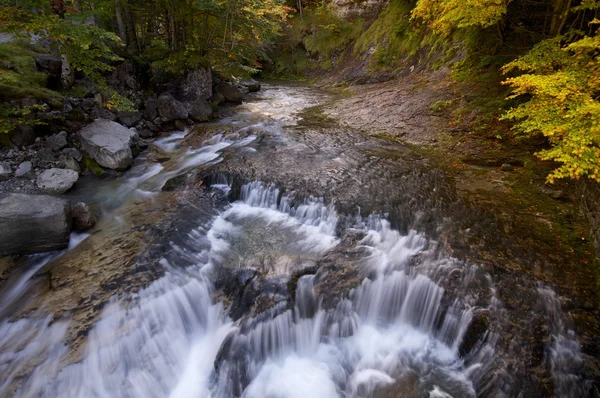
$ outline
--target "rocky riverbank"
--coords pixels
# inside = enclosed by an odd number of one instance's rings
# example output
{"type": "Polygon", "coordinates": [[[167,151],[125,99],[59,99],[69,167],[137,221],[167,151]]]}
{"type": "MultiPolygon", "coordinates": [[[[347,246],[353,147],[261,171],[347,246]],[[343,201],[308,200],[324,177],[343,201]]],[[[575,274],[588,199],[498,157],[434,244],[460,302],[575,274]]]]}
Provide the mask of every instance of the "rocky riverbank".
{"type": "MultiPolygon", "coordinates": [[[[71,220],[70,204],[53,205],[56,201],[50,195],[63,195],[74,187],[81,176],[92,175],[99,177],[122,172],[132,165],[134,157],[141,153],[155,137],[175,129],[182,130],[195,123],[208,122],[219,115],[218,105],[242,103],[245,93],[260,91],[260,84],[253,80],[234,83],[223,81],[206,68],[192,71],[179,78],[145,88],[131,63],[123,62],[105,79],[109,85],[134,104],[135,110],[120,111],[83,76],[68,82],[68,87],[80,88],[79,96],[66,95],[64,100],[47,102],[26,98],[17,103],[31,112],[26,119],[15,119],[15,128],[3,139],[0,154],[0,195],[7,204],[0,209],[0,218],[6,221],[2,232],[15,238],[13,242],[3,238],[0,248],[0,254],[20,254],[66,248],[71,225],[77,225],[79,230],[91,227],[98,215],[83,214],[86,221],[71,220]],[[45,236],[54,242],[27,243],[27,233],[45,236]],[[64,227],[54,233],[50,233],[53,224],[59,220],[64,227]],[[39,213],[56,208],[50,215],[39,218],[39,213]],[[10,225],[22,224],[18,232],[10,225]],[[159,90],[159,95],[151,94],[159,90]]],[[[64,69],[60,58],[42,54],[36,61],[37,68],[48,75],[48,84],[65,84],[61,74],[64,69]]],[[[82,203],[76,213],[81,214],[82,203]]]]}

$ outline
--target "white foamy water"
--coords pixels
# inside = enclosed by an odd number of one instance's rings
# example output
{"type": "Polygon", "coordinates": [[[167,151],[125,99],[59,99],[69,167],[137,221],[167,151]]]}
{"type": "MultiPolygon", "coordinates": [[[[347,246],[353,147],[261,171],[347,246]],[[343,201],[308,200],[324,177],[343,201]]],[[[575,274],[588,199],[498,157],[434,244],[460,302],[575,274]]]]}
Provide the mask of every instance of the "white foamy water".
{"type": "Polygon", "coordinates": [[[31,278],[46,264],[78,246],[82,242],[90,236],[86,233],[78,233],[74,232],[70,236],[68,248],[64,250],[47,254],[38,254],[29,256],[27,263],[30,265],[24,265],[27,269],[21,274],[15,276],[6,283],[7,288],[0,293],[0,316],[16,301],[26,293],[31,284],[31,278]]]}
{"type": "MultiPolygon", "coordinates": [[[[274,234],[294,238],[282,247],[289,252],[305,251],[319,256],[337,245],[335,234],[337,214],[319,198],[309,198],[294,205],[293,196],[282,195],[276,188],[259,183],[243,186],[241,199],[207,225],[190,232],[190,245],[178,255],[196,260],[194,265],[183,268],[163,260],[166,274],[136,295],[114,299],[103,311],[103,316],[90,331],[83,361],[63,367],[70,351],[64,341],[69,321],[51,322],[51,317],[6,322],[0,326],[3,344],[0,371],[7,376],[0,390],[3,395],[12,388],[16,376],[29,375],[15,393],[17,397],[46,396],[96,397],[227,397],[240,394],[246,397],[317,397],[364,396],[413,374],[416,387],[436,394],[434,387],[458,396],[475,396],[474,390],[456,350],[456,341],[460,341],[463,323],[441,329],[435,326],[445,316],[440,309],[443,290],[424,275],[410,275],[401,269],[412,252],[424,245],[398,235],[396,244],[387,246],[369,230],[361,245],[371,245],[374,251],[386,251],[391,266],[382,267],[375,278],[366,280],[333,308],[324,309],[313,287],[320,276],[310,275],[300,278],[293,308],[276,306],[260,319],[229,320],[223,306],[213,301],[211,276],[238,248],[237,240],[255,225],[272,227],[274,234]],[[190,247],[198,247],[198,252],[190,252],[190,247]],[[27,334],[18,333],[23,329],[30,330],[27,334]]],[[[373,258],[367,258],[364,266],[372,266],[373,258]]]]}

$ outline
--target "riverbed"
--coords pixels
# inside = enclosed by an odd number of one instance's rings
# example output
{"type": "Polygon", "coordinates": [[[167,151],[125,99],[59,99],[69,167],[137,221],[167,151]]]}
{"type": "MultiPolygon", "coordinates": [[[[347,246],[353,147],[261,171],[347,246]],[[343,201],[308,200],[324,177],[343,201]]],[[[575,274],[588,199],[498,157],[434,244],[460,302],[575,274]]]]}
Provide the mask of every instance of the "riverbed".
{"type": "Polygon", "coordinates": [[[128,171],[117,177],[83,179],[69,195],[75,201],[85,201],[103,215],[98,225],[87,234],[73,235],[66,251],[3,261],[8,271],[0,290],[0,396],[29,397],[467,397],[485,396],[566,397],[594,396],[599,383],[593,365],[599,346],[591,334],[598,321],[585,330],[577,327],[569,308],[595,316],[578,290],[557,292],[551,278],[571,278],[564,258],[511,229],[494,214],[503,210],[478,207],[456,192],[455,182],[427,156],[411,147],[373,137],[327,116],[322,110],[340,95],[303,84],[266,84],[242,105],[224,110],[221,120],[170,133],[155,140],[128,171]],[[522,269],[541,267],[553,276],[546,280],[522,269]]]}

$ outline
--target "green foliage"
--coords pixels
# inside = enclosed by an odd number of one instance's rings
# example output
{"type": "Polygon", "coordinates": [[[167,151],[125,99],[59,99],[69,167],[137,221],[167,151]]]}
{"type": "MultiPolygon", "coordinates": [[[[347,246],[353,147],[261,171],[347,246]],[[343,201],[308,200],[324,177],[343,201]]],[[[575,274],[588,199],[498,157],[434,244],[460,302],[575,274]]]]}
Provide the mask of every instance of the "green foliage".
{"type": "Polygon", "coordinates": [[[438,113],[451,106],[453,102],[452,100],[448,100],[442,101],[444,100],[439,100],[437,101],[431,105],[431,110],[436,113],[438,113]]]}
{"type": "Polygon", "coordinates": [[[45,100],[57,97],[57,93],[45,88],[46,82],[46,76],[36,70],[35,63],[35,56],[41,52],[44,52],[42,48],[33,45],[26,41],[19,40],[6,43],[0,43],[0,98],[1,102],[28,97],[45,100]]]}
{"type": "Polygon", "coordinates": [[[356,55],[369,52],[371,48],[375,47],[371,66],[377,69],[396,66],[400,62],[415,55],[420,47],[421,36],[419,32],[414,29],[410,21],[410,12],[412,7],[407,0],[392,0],[385,9],[366,31],[361,34],[354,47],[354,54],[356,55]]]}
{"type": "Polygon", "coordinates": [[[33,106],[19,107],[8,107],[4,106],[0,108],[0,134],[6,134],[13,130],[14,126],[19,124],[36,125],[46,124],[32,116],[33,112],[40,110],[46,110],[44,106],[40,105],[31,105],[33,106]]]}
{"type": "Polygon", "coordinates": [[[305,47],[309,53],[315,54],[327,59],[337,52],[338,54],[352,42],[357,39],[362,32],[364,22],[361,20],[350,22],[345,21],[336,15],[328,6],[323,5],[313,10],[310,9],[305,12],[301,25],[304,31],[311,32],[302,39],[305,47]]]}
{"type": "Polygon", "coordinates": [[[174,75],[183,75],[186,71],[197,69],[201,67],[205,68],[210,66],[209,61],[192,48],[185,48],[185,49],[163,55],[163,57],[152,63],[153,68],[155,68],[166,73],[174,75]]]}
{"type": "Polygon", "coordinates": [[[2,25],[1,31],[26,36],[33,34],[48,39],[50,43],[60,54],[64,54],[71,65],[87,75],[101,87],[105,86],[101,73],[111,70],[110,62],[121,60],[111,49],[120,42],[118,36],[93,25],[82,23],[81,17],[70,9],[66,9],[64,15],[58,15],[49,9],[49,3],[45,1],[33,2],[27,7],[21,6],[7,7],[0,7],[0,21],[2,25]]]}
{"type": "Polygon", "coordinates": [[[507,10],[507,0],[418,0],[416,6],[412,12],[412,19],[423,21],[434,33],[441,34],[448,36],[453,30],[474,27],[486,28],[495,24],[503,17],[507,10]]]}
{"type": "Polygon", "coordinates": [[[568,45],[562,45],[560,37],[543,41],[527,54],[506,65],[504,69],[505,74],[514,70],[525,73],[506,79],[505,83],[511,87],[512,93],[510,98],[525,97],[526,101],[506,113],[503,118],[516,121],[515,130],[518,135],[527,137],[543,134],[548,140],[551,147],[536,154],[540,159],[557,161],[561,165],[548,176],[549,183],[556,179],[568,177],[578,179],[585,176],[600,183],[600,102],[598,96],[600,89],[600,35],[585,37],[568,45]]]}

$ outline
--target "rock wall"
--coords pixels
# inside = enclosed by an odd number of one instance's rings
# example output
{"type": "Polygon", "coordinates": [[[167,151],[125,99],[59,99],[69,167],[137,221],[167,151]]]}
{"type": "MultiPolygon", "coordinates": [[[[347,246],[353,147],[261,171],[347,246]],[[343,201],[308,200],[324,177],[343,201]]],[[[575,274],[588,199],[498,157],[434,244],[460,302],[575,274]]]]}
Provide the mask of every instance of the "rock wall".
{"type": "Polygon", "coordinates": [[[332,4],[336,13],[341,17],[345,19],[362,18],[367,18],[376,14],[388,4],[389,0],[333,0],[332,4]]]}
{"type": "Polygon", "coordinates": [[[591,228],[591,234],[596,250],[597,257],[600,257],[600,184],[588,180],[581,182],[580,189],[581,192],[580,197],[581,201],[580,202],[581,208],[588,218],[591,228]]]}

